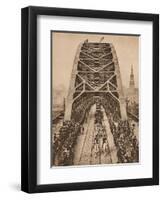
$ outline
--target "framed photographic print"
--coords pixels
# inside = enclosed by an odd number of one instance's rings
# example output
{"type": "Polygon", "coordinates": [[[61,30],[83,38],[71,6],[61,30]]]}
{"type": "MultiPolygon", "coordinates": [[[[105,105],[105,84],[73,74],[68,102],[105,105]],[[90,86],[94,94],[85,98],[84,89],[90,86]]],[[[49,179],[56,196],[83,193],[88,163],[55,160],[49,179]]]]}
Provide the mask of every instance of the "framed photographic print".
{"type": "Polygon", "coordinates": [[[74,190],[153,185],[159,185],[159,16],[155,14],[133,13],[91,10],[39,7],[30,6],[22,9],[22,138],[22,190],[29,193],[74,190]]]}

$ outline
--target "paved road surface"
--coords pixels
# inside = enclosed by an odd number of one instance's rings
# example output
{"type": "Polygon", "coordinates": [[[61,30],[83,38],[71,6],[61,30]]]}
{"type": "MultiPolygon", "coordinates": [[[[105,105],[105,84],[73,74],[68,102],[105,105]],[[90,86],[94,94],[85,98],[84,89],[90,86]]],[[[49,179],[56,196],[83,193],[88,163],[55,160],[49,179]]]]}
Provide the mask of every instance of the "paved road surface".
{"type": "Polygon", "coordinates": [[[98,146],[98,151],[95,145],[95,141],[94,138],[96,133],[95,128],[95,119],[96,105],[93,105],[89,112],[87,122],[86,121],[83,125],[84,127],[84,131],[83,135],[78,136],[77,143],[75,150],[74,165],[88,165],[93,164],[91,165],[101,164],[105,164],[116,163],[118,159],[117,158],[117,153],[113,138],[107,118],[106,114],[103,108],[102,109],[103,114],[104,118],[103,123],[104,130],[104,134],[106,134],[107,138],[107,143],[108,151],[104,153],[102,146],[102,138],[98,146]]]}

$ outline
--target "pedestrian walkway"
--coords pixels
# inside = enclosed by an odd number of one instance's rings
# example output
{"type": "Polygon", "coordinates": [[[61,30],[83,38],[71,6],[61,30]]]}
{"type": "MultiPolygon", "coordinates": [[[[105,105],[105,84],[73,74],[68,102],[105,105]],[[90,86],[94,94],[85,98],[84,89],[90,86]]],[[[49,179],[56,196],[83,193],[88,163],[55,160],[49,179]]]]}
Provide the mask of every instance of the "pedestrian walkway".
{"type": "Polygon", "coordinates": [[[78,136],[77,143],[76,147],[75,148],[74,165],[87,165],[106,164],[117,163],[118,160],[117,155],[117,151],[114,143],[114,139],[110,129],[110,127],[105,111],[102,106],[103,119],[102,126],[104,128],[103,133],[107,138],[107,151],[104,151],[102,142],[103,138],[99,139],[100,144],[96,145],[95,142],[96,129],[95,126],[95,119],[96,105],[93,105],[91,108],[86,121],[83,125],[84,129],[84,133],[78,136]]]}
{"type": "Polygon", "coordinates": [[[91,148],[93,135],[94,127],[94,116],[96,108],[95,105],[93,105],[88,115],[87,123],[84,123],[84,134],[79,136],[78,135],[77,144],[75,150],[74,165],[85,165],[90,163],[91,153],[91,148]]]}
{"type": "Polygon", "coordinates": [[[104,108],[102,108],[103,116],[104,117],[103,124],[105,128],[107,135],[110,152],[110,156],[111,156],[112,163],[116,163],[118,162],[117,151],[114,141],[114,139],[110,129],[110,127],[107,116],[106,115],[104,108]]]}

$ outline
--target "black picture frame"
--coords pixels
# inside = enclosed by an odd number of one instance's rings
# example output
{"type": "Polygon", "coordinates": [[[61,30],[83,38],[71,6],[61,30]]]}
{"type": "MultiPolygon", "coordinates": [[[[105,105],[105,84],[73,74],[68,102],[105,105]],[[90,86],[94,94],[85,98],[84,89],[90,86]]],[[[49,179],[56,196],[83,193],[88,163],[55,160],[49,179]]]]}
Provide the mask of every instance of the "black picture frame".
{"type": "Polygon", "coordinates": [[[21,89],[21,159],[21,190],[30,193],[64,191],[73,190],[94,189],[107,188],[124,187],[137,186],[158,185],[159,183],[159,14],[132,13],[124,12],[103,11],[95,10],[69,9],[63,8],[40,7],[30,6],[22,9],[21,14],[21,89]],[[38,185],[37,182],[37,15],[65,16],[91,18],[114,19],[145,21],[151,21],[153,24],[153,178],[146,178],[122,180],[88,182],[56,184],[38,185]]]}

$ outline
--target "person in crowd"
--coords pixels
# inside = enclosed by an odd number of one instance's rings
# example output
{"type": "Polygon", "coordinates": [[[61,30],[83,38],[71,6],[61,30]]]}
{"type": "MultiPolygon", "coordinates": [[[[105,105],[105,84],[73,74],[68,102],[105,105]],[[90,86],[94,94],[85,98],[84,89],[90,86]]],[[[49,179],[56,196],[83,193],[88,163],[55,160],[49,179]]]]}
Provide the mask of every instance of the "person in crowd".
{"type": "Polygon", "coordinates": [[[97,157],[99,152],[99,138],[97,133],[94,139],[94,147],[95,153],[95,157],[97,157]]]}
{"type": "Polygon", "coordinates": [[[107,145],[108,147],[107,143],[107,139],[106,134],[103,138],[103,142],[102,147],[103,153],[106,154],[107,152],[107,145]]]}

